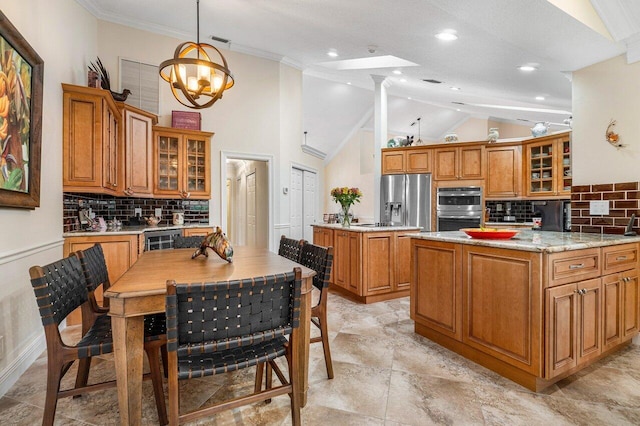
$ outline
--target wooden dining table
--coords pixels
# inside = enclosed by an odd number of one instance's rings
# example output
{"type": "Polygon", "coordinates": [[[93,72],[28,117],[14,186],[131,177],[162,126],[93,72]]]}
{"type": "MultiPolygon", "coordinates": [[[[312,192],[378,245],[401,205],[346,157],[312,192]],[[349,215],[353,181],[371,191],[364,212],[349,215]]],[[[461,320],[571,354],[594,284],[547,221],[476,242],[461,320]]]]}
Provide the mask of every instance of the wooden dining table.
{"type": "Polygon", "coordinates": [[[144,252],[134,265],[117,280],[105,293],[110,302],[109,314],[111,315],[120,418],[122,425],[140,425],[142,413],[143,345],[143,315],[165,311],[166,280],[174,280],[179,283],[211,282],[247,278],[288,272],[299,266],[302,270],[302,286],[300,306],[300,326],[294,329],[298,344],[291,349],[300,369],[295,372],[299,387],[301,405],[305,406],[308,384],[311,296],[314,271],[265,249],[240,246],[234,248],[233,263],[229,263],[210,251],[208,257],[201,256],[191,259],[194,249],[159,250],[144,252]]]}

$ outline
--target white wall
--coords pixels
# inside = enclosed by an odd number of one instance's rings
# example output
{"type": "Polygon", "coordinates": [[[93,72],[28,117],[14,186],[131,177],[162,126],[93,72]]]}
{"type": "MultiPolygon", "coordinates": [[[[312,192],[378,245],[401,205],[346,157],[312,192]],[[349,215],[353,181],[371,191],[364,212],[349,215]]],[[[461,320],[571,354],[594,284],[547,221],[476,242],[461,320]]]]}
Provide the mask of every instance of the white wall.
{"type": "Polygon", "coordinates": [[[330,197],[330,190],[335,187],[359,187],[363,194],[359,203],[355,203],[350,210],[356,217],[368,222],[374,222],[374,191],[379,190],[374,185],[373,167],[371,165],[375,159],[370,155],[371,149],[367,148],[374,145],[374,135],[372,131],[360,130],[345,144],[340,152],[326,166],[325,171],[324,213],[338,213],[341,206],[330,197]],[[366,168],[367,163],[370,163],[366,168]]]}
{"type": "Polygon", "coordinates": [[[572,88],[573,131],[572,140],[573,184],[577,185],[621,182],[640,181],[640,108],[640,83],[640,62],[628,65],[623,55],[609,60],[596,64],[573,73],[572,88]],[[614,131],[620,135],[620,141],[627,146],[618,150],[605,140],[605,132],[611,118],[616,120],[614,131]]]}
{"type": "Polygon", "coordinates": [[[43,0],[3,0],[2,11],[44,61],[44,75],[41,182],[40,207],[34,210],[27,210],[0,208],[0,218],[4,224],[0,246],[0,335],[4,336],[4,355],[0,361],[0,395],[4,394],[35,356],[40,355],[45,348],[42,327],[33,291],[29,281],[28,268],[33,265],[50,263],[62,257],[62,96],[61,81],[85,85],[87,64],[96,56],[97,21],[73,0],[61,0],[54,2],[43,0]]]}

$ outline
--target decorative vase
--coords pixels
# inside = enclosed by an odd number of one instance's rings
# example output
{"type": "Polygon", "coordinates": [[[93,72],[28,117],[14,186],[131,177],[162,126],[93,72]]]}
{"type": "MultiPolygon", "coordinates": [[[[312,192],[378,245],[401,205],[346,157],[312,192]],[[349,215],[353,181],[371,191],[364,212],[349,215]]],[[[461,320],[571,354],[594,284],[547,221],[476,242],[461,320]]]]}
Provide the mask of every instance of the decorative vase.
{"type": "Polygon", "coordinates": [[[341,216],[342,214],[341,221],[342,227],[346,227],[346,228],[350,227],[351,219],[349,215],[349,213],[350,205],[342,205],[342,211],[341,216]]]}
{"type": "Polygon", "coordinates": [[[546,135],[549,128],[549,127],[548,123],[542,122],[538,122],[531,128],[532,136],[535,137],[540,137],[546,135]]]}

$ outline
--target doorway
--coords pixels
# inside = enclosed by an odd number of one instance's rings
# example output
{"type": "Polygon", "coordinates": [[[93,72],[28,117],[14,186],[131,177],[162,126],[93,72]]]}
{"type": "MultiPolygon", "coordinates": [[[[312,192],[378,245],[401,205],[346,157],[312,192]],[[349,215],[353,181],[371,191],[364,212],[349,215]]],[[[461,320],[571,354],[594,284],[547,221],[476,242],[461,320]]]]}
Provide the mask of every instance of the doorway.
{"type": "Polygon", "coordinates": [[[317,191],[317,173],[314,171],[294,166],[291,168],[290,187],[290,233],[289,237],[295,239],[304,239],[308,241],[313,241],[313,232],[312,225],[315,221],[317,207],[316,203],[317,199],[316,195],[317,191]]]}
{"type": "Polygon", "coordinates": [[[222,168],[224,175],[221,179],[224,196],[220,197],[222,202],[221,211],[222,226],[226,231],[232,245],[244,245],[272,249],[271,235],[272,221],[272,209],[273,203],[271,199],[272,165],[271,156],[255,156],[226,153],[222,152],[222,168]]]}

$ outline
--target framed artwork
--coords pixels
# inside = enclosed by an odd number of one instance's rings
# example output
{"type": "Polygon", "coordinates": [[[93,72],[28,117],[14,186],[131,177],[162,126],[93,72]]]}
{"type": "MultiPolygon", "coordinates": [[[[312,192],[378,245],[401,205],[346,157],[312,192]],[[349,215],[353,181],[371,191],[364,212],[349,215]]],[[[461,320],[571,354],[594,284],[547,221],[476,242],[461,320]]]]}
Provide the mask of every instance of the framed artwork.
{"type": "Polygon", "coordinates": [[[42,124],[43,78],[43,61],[0,10],[0,207],[35,209],[40,203],[41,134],[42,124]]]}

